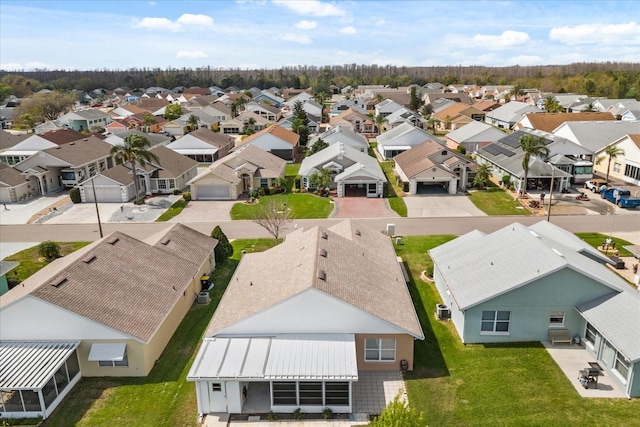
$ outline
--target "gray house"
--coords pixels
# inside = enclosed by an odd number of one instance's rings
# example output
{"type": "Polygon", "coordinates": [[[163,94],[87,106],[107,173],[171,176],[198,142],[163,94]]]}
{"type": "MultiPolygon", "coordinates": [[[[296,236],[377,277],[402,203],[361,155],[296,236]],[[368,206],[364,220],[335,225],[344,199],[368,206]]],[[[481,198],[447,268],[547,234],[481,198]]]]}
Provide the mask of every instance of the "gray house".
{"type": "Polygon", "coordinates": [[[612,262],[599,252],[572,234],[546,221],[541,221],[529,227],[515,223],[490,234],[474,231],[429,251],[434,263],[435,285],[450,314],[451,320],[463,343],[493,343],[547,341],[551,330],[563,330],[575,341],[583,343],[585,351],[591,353],[609,375],[618,381],[629,397],[640,397],[640,294],[604,264],[612,262]]]}

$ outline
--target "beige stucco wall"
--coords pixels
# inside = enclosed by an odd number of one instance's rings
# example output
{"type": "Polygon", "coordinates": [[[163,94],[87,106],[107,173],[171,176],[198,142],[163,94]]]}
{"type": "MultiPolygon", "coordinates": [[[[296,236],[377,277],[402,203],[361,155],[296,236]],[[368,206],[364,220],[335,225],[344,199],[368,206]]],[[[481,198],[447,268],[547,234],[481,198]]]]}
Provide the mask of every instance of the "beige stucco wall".
{"type": "Polygon", "coordinates": [[[358,370],[367,371],[375,371],[400,370],[400,361],[404,359],[409,362],[409,370],[413,370],[414,348],[414,338],[407,334],[356,334],[355,338],[356,346],[356,351],[358,370]],[[396,360],[392,362],[365,362],[364,358],[365,350],[365,338],[396,338],[396,360]]]}

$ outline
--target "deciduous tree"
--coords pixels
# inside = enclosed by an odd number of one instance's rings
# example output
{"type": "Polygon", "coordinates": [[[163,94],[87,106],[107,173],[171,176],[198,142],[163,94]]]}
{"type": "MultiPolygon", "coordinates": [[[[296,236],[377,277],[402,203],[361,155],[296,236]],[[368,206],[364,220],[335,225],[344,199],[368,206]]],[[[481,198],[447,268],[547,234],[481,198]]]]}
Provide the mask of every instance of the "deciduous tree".
{"type": "Polygon", "coordinates": [[[422,412],[410,407],[406,401],[401,401],[399,395],[396,395],[393,401],[388,404],[385,408],[369,425],[369,427],[426,427],[427,425],[424,416],[422,412]]]}
{"type": "Polygon", "coordinates": [[[253,222],[266,229],[269,234],[277,241],[281,233],[293,219],[293,212],[285,205],[281,205],[273,200],[269,200],[266,202],[260,204],[253,216],[253,222]]]}
{"type": "Polygon", "coordinates": [[[29,114],[37,121],[49,121],[57,119],[60,115],[71,110],[77,99],[76,95],[72,93],[67,93],[55,91],[50,91],[52,92],[37,94],[23,101],[16,111],[16,115],[21,116],[25,114],[29,114]]]}
{"type": "Polygon", "coordinates": [[[170,104],[165,107],[164,116],[164,118],[169,121],[174,120],[182,116],[183,112],[181,106],[178,104],[170,104]]]}
{"type": "Polygon", "coordinates": [[[50,261],[57,258],[61,257],[61,248],[59,244],[51,240],[47,240],[40,243],[38,247],[38,252],[40,257],[44,258],[50,261]]]}
{"type": "Polygon", "coordinates": [[[211,233],[211,237],[219,241],[218,242],[214,250],[214,254],[215,260],[217,264],[221,263],[233,255],[233,247],[225,234],[222,230],[220,226],[216,226],[211,233]]]}

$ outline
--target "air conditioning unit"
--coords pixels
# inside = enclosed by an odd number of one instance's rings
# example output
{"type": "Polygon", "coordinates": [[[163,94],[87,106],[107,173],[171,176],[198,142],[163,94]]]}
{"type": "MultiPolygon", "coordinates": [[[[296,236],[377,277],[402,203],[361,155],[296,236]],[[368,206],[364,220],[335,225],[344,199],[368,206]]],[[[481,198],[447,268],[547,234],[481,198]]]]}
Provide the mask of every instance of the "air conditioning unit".
{"type": "Polygon", "coordinates": [[[441,304],[437,304],[436,307],[436,315],[439,320],[447,320],[450,318],[451,314],[449,309],[447,305],[441,304]]]}
{"type": "Polygon", "coordinates": [[[210,297],[208,292],[201,292],[198,294],[197,303],[200,304],[208,304],[210,301],[210,297]]]}

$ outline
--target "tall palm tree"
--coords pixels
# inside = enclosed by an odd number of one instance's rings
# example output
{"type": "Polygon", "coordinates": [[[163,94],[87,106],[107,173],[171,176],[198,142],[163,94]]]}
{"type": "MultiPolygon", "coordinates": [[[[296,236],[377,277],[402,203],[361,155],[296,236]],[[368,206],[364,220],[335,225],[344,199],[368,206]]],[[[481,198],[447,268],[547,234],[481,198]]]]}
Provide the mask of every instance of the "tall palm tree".
{"type": "Polygon", "coordinates": [[[551,113],[562,112],[563,110],[562,106],[559,103],[555,98],[555,97],[550,95],[546,97],[544,102],[545,108],[545,110],[549,113],[551,113]]]}
{"type": "Polygon", "coordinates": [[[546,158],[549,154],[549,150],[544,143],[543,138],[541,138],[528,133],[520,137],[519,142],[524,154],[522,162],[522,167],[524,171],[524,188],[520,188],[526,193],[527,189],[527,184],[530,160],[531,156],[542,157],[546,158]]]}
{"type": "Polygon", "coordinates": [[[378,130],[378,133],[381,134],[384,132],[384,124],[387,123],[387,119],[384,116],[380,115],[376,115],[374,118],[375,123],[378,130]]]}
{"type": "Polygon", "coordinates": [[[492,166],[488,163],[484,163],[479,165],[476,169],[475,176],[473,181],[473,185],[480,188],[484,188],[489,180],[489,178],[492,172],[492,166]]]}
{"type": "Polygon", "coordinates": [[[159,160],[157,156],[149,150],[151,145],[149,140],[145,136],[138,134],[133,134],[125,137],[123,145],[114,145],[110,151],[110,155],[115,159],[118,164],[128,163],[131,168],[133,177],[135,193],[135,200],[137,203],[139,197],[138,182],[136,168],[136,163],[138,163],[143,167],[149,162],[153,161],[159,165],[159,160]]]}
{"type": "Polygon", "coordinates": [[[608,158],[606,178],[607,185],[609,182],[609,176],[611,161],[619,156],[625,155],[624,150],[613,145],[609,145],[611,146],[606,147],[604,151],[605,156],[600,156],[596,158],[596,164],[600,164],[606,156],[608,158]]]}
{"type": "Polygon", "coordinates": [[[188,117],[187,124],[190,130],[197,129],[200,119],[199,117],[193,114],[192,114],[188,117]]]}

